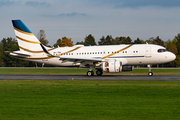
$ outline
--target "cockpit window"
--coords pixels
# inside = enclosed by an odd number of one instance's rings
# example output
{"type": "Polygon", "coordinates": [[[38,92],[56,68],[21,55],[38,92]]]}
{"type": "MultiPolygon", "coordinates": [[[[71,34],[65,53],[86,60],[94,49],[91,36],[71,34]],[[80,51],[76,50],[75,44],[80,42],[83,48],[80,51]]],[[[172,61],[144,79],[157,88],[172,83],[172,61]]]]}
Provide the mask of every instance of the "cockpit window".
{"type": "Polygon", "coordinates": [[[165,52],[169,50],[166,49],[158,49],[159,54],[161,52],[165,52]]]}

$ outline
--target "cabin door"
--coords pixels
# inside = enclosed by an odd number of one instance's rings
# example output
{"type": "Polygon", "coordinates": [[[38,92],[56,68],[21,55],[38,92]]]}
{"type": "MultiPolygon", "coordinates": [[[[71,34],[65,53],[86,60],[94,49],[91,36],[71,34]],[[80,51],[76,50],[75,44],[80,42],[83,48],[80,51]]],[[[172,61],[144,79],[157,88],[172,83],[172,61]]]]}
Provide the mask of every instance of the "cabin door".
{"type": "Polygon", "coordinates": [[[145,51],[145,57],[151,57],[151,47],[150,46],[146,46],[145,51]]]}

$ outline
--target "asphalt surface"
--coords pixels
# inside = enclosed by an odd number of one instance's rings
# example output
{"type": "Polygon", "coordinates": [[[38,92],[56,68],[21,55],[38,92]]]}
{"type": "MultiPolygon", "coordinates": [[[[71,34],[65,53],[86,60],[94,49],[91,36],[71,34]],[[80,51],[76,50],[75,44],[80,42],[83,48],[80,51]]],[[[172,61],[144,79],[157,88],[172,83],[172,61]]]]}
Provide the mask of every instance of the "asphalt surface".
{"type": "Polygon", "coordinates": [[[111,75],[97,76],[93,76],[89,77],[84,75],[0,75],[0,80],[78,80],[92,80],[97,81],[95,80],[102,81],[180,81],[180,76],[152,76],[130,75],[131,76],[125,75],[111,75]]]}

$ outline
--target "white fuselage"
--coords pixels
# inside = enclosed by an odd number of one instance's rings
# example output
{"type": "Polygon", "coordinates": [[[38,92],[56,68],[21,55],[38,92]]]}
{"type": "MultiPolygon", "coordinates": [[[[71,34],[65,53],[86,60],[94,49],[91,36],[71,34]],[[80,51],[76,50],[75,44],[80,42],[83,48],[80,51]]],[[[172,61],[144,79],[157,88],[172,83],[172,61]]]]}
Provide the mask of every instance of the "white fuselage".
{"type": "Polygon", "coordinates": [[[94,46],[80,46],[76,45],[72,47],[60,47],[49,51],[52,55],[56,56],[60,56],[58,57],[50,57],[45,53],[44,52],[40,53],[29,53],[30,57],[22,57],[18,55],[11,53],[10,55],[14,57],[20,58],[26,60],[42,63],[47,64],[58,66],[76,66],[81,64],[77,62],[63,61],[59,58],[63,57],[74,58],[79,58],[102,59],[107,62],[116,60],[122,62],[122,65],[139,65],[156,64],[160,64],[169,62],[174,60],[176,57],[172,52],[166,51],[164,47],[158,45],[146,44],[135,44],[133,45],[114,45],[94,46]],[[165,51],[160,51],[160,50],[164,50],[165,51]]]}

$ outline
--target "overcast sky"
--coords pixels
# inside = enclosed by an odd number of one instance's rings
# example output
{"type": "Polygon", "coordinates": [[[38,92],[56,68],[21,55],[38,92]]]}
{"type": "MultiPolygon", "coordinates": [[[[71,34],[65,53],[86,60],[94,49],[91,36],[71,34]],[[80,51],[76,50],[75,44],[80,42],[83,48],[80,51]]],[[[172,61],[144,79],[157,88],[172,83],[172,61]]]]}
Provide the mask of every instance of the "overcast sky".
{"type": "Polygon", "coordinates": [[[180,0],[0,0],[0,39],[4,38],[11,37],[15,38],[15,36],[11,21],[13,19],[21,19],[36,36],[40,29],[42,29],[45,31],[47,40],[48,40],[50,45],[52,45],[60,38],[65,36],[73,40],[74,44],[79,41],[84,41],[85,36],[91,34],[95,37],[97,43],[102,36],[112,35],[114,38],[118,36],[130,36],[134,40],[138,38],[145,40],[149,39],[151,37],[156,37],[158,36],[165,41],[169,39],[173,39],[180,31],[180,17],[179,13],[180,9],[180,0]]]}

